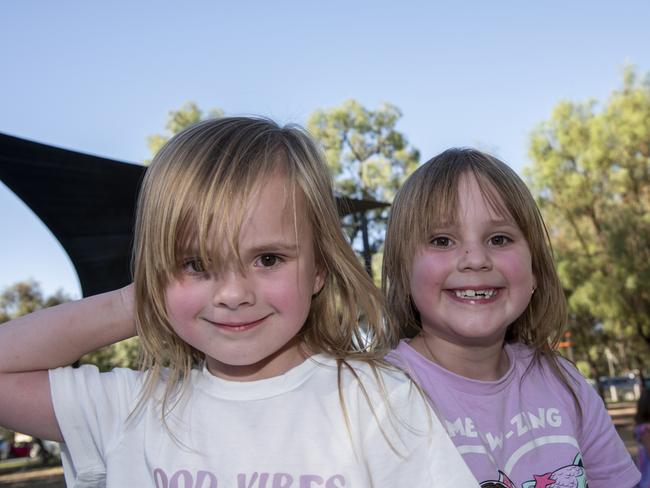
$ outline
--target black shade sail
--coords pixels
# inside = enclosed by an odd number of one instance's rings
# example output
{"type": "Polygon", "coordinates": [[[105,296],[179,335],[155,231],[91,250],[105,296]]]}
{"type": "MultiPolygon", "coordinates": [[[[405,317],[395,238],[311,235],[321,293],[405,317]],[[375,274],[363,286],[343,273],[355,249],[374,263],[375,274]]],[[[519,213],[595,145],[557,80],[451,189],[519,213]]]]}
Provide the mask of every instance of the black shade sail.
{"type": "MultiPolygon", "coordinates": [[[[78,275],[84,297],[125,286],[131,281],[130,260],[137,193],[146,167],[67,150],[7,135],[0,133],[0,180],[28,205],[50,230],[69,256],[78,275]]],[[[387,206],[385,203],[338,197],[337,202],[341,216],[387,206]]]]}

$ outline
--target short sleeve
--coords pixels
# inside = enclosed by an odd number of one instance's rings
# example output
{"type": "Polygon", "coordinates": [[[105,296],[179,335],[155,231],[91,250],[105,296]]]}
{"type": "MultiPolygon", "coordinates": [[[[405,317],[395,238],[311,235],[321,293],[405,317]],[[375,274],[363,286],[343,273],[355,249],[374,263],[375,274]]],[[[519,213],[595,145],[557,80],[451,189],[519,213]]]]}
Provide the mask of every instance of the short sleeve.
{"type": "Polygon", "coordinates": [[[625,488],[635,487],[640,478],[640,474],[624,444],[617,432],[601,398],[597,393],[572,366],[567,364],[566,368],[575,381],[571,383],[577,393],[582,411],[582,417],[577,417],[580,424],[579,433],[580,437],[579,442],[582,452],[584,467],[587,474],[590,488],[610,488],[614,486],[625,488]]]}
{"type": "MultiPolygon", "coordinates": [[[[478,483],[456,449],[440,422],[431,409],[423,394],[411,382],[404,382],[392,390],[388,400],[388,409],[380,408],[375,410],[376,417],[365,418],[369,426],[364,441],[364,451],[373,486],[433,486],[441,488],[477,487],[478,483]]],[[[381,400],[377,400],[376,406],[386,404],[381,400]]]]}
{"type": "Polygon", "coordinates": [[[124,430],[126,420],[137,402],[138,386],[138,373],[127,369],[116,369],[109,373],[100,373],[95,366],[86,365],[79,368],[68,367],[51,370],[49,374],[52,399],[56,417],[63,436],[62,454],[67,486],[82,488],[92,488],[104,486],[106,469],[105,464],[106,455],[119,441],[124,430]]]}

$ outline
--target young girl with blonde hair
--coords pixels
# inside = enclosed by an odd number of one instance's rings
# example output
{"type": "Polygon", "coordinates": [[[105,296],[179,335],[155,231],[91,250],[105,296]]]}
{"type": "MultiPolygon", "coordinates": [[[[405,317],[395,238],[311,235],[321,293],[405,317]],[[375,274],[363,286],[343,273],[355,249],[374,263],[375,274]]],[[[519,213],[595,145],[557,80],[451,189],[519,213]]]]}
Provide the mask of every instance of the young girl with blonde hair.
{"type": "Polygon", "coordinates": [[[384,252],[383,284],[394,323],[401,328],[402,342],[391,355],[391,361],[407,370],[426,392],[454,442],[482,486],[514,488],[607,487],[631,488],[640,477],[614,428],[601,399],[570,363],[561,359],[553,350],[566,326],[567,310],[564,294],[555,269],[551,247],[542,218],[530,191],[513,170],[498,159],[473,149],[450,149],[431,159],[412,174],[399,191],[391,209],[384,252]]]}
{"type": "Polygon", "coordinates": [[[134,249],[134,286],[24,316],[0,327],[0,424],[42,438],[64,442],[64,462],[67,485],[76,487],[291,488],[470,486],[476,483],[437,420],[428,414],[421,396],[403,374],[376,361],[395,338],[382,321],[382,301],[341,233],[326,165],[313,141],[298,127],[280,127],[265,119],[236,117],[205,121],[173,137],[156,156],[147,171],[139,199],[134,249]],[[102,374],[93,366],[67,367],[83,354],[136,334],[140,337],[144,370],[121,369],[102,374]]]}

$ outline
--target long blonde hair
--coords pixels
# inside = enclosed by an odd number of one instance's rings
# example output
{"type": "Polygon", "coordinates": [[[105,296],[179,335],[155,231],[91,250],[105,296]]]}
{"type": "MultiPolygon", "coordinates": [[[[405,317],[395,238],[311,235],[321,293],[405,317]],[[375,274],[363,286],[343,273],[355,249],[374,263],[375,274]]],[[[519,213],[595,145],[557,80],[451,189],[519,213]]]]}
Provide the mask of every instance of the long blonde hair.
{"type": "Polygon", "coordinates": [[[507,329],[505,342],[520,342],[535,349],[535,361],[548,357],[552,369],[569,389],[576,400],[575,394],[557,360],[553,347],[559,342],[568,320],[566,298],[556,271],[550,238],[539,209],[527,186],[507,164],[492,156],[471,148],[454,149],[444,151],[419,167],[404,183],[393,202],[387,228],[382,275],[382,288],[386,296],[392,325],[403,338],[412,338],[422,331],[420,316],[411,298],[410,275],[415,254],[426,242],[430,232],[438,223],[455,221],[457,217],[460,181],[468,172],[474,176],[486,201],[499,213],[511,215],[527,241],[532,256],[532,271],[536,279],[537,288],[524,312],[507,329]]]}
{"type": "Polygon", "coordinates": [[[317,265],[325,272],[325,285],[312,301],[310,312],[300,334],[306,348],[313,353],[323,352],[341,360],[353,358],[372,361],[382,356],[398,337],[383,322],[385,308],[381,295],[363,269],[342,232],[333,195],[331,179],[321,152],[308,134],[296,126],[281,127],[268,119],[248,117],[227,117],[199,123],[174,136],[155,156],[145,175],[138,201],[133,261],[137,331],[140,338],[143,368],[149,372],[140,404],[151,395],[162,377],[166,383],[163,405],[163,418],[169,409],[170,401],[187,383],[191,370],[204,359],[203,354],[180,339],[171,326],[165,303],[165,290],[172,279],[177,276],[188,246],[197,245],[201,259],[217,267],[223,259],[210,244],[216,238],[224,241],[238,257],[237,246],[245,205],[260,183],[275,171],[280,170],[286,175],[289,186],[303,195],[306,216],[311,225],[317,265]]]}

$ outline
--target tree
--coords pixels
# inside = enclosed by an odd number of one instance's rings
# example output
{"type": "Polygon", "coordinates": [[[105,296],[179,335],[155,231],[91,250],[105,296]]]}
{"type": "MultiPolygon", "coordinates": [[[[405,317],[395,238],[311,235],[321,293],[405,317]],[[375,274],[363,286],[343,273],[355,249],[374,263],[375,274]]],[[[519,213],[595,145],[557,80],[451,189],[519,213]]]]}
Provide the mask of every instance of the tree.
{"type": "Polygon", "coordinates": [[[602,332],[623,346],[619,348],[625,356],[621,361],[629,366],[642,366],[650,344],[650,77],[640,80],[632,67],[626,67],[621,89],[614,91],[603,106],[592,100],[584,103],[561,102],[556,106],[550,119],[540,124],[531,135],[530,152],[533,163],[525,172],[546,218],[557,255],[559,274],[566,290],[572,317],[572,327],[579,329],[577,336],[591,337],[602,332]]]}
{"type": "MultiPolygon", "coordinates": [[[[410,146],[405,136],[396,130],[396,125],[402,114],[396,106],[386,103],[382,104],[377,110],[369,110],[354,100],[348,100],[340,106],[325,110],[317,110],[309,118],[307,127],[313,136],[321,142],[334,179],[335,189],[342,194],[352,198],[390,203],[400,185],[419,164],[419,152],[410,146]]],[[[367,268],[370,264],[372,254],[378,251],[383,243],[387,210],[383,209],[369,212],[365,215],[350,216],[343,221],[355,248],[360,248],[355,240],[366,218],[369,225],[366,247],[369,251],[364,257],[367,268]]]]}
{"type": "Polygon", "coordinates": [[[0,323],[5,322],[14,318],[45,308],[69,301],[69,298],[60,290],[48,297],[44,297],[39,284],[31,280],[16,283],[6,288],[0,295],[0,323]]]}
{"type": "Polygon", "coordinates": [[[168,119],[166,124],[167,134],[155,134],[148,137],[148,148],[154,156],[168,140],[172,136],[184,129],[207,118],[214,118],[223,116],[223,111],[218,108],[212,109],[205,117],[202,110],[193,102],[186,102],[182,107],[176,110],[171,110],[168,115],[168,119]]]}

